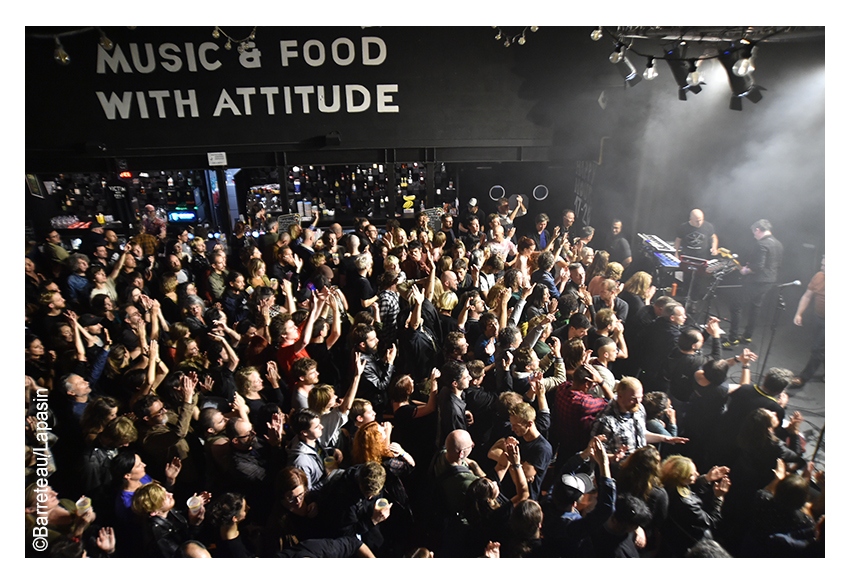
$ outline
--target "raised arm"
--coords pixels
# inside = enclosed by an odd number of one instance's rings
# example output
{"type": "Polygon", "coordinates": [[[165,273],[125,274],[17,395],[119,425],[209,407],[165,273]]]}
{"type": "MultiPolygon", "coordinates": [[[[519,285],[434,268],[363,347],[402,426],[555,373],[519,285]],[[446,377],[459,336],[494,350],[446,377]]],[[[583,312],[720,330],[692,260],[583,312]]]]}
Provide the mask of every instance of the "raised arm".
{"type": "Polygon", "coordinates": [[[418,330],[422,323],[422,308],[424,301],[425,293],[419,290],[417,286],[414,284],[411,289],[410,301],[413,305],[413,310],[412,310],[408,321],[407,326],[413,330],[418,330]]]}
{"type": "Polygon", "coordinates": [[[523,214],[525,214],[525,208],[523,198],[520,194],[517,198],[517,205],[509,217],[509,220],[513,223],[518,214],[521,209],[523,210],[523,214]]]}
{"type": "Polygon", "coordinates": [[[426,262],[430,269],[430,271],[427,282],[425,290],[425,296],[429,301],[433,301],[433,297],[435,285],[436,277],[436,266],[434,261],[429,254],[426,259],[426,262]]]}
{"type": "Polygon", "coordinates": [[[330,330],[325,342],[327,348],[330,349],[337,341],[341,336],[342,329],[341,324],[341,312],[338,300],[336,298],[336,291],[332,291],[328,301],[332,312],[332,322],[330,330]]]}
{"type": "Polygon", "coordinates": [[[324,304],[324,300],[314,291],[312,294],[313,300],[311,309],[307,321],[300,337],[294,344],[294,351],[297,352],[302,350],[308,345],[311,338],[315,321],[324,304]]]}
{"type": "MultiPolygon", "coordinates": [[[[280,283],[283,287],[284,296],[286,300],[286,311],[290,314],[294,313],[296,309],[296,303],[295,305],[293,290],[291,281],[285,279],[280,283]]],[[[293,257],[298,258],[298,256],[296,255],[293,257]]]]}
{"type": "Polygon", "coordinates": [[[348,412],[350,409],[356,396],[362,374],[365,369],[365,361],[360,352],[354,352],[354,376],[348,391],[343,398],[338,408],[339,412],[344,414],[348,412]]]}
{"type": "Polygon", "coordinates": [[[520,455],[519,445],[516,440],[511,440],[506,446],[505,453],[509,467],[508,467],[511,478],[515,485],[517,494],[510,499],[514,507],[518,506],[522,502],[530,497],[530,491],[525,473],[522,471],[523,467],[520,455]]]}
{"type": "Polygon", "coordinates": [[[70,311],[66,315],[74,332],[76,356],[78,361],[86,361],[85,347],[82,340],[81,332],[82,328],[77,321],[76,314],[70,311]]]}
{"type": "Polygon", "coordinates": [[[438,368],[433,368],[429,380],[431,389],[430,390],[428,402],[423,406],[418,406],[414,409],[413,418],[419,418],[433,413],[437,408],[437,397],[439,389],[439,382],[440,372],[438,368]]]}
{"type": "Polygon", "coordinates": [[[126,257],[131,253],[129,248],[125,248],[124,252],[119,256],[119,259],[116,263],[108,277],[109,280],[115,280],[120,273],[124,265],[126,257]]]}

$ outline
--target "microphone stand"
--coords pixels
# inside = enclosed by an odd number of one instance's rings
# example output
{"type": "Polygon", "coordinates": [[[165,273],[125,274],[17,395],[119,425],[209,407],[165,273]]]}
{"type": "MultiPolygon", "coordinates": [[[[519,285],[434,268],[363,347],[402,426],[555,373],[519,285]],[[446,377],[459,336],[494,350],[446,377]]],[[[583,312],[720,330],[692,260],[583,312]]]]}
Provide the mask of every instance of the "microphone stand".
{"type": "Polygon", "coordinates": [[[711,305],[716,296],[716,291],[724,276],[725,275],[721,273],[716,275],[700,302],[705,302],[704,316],[701,322],[707,322],[710,314],[711,305]]]}
{"type": "Polygon", "coordinates": [[[786,306],[783,298],[781,292],[779,292],[777,298],[776,308],[775,308],[773,321],[771,325],[771,333],[769,343],[764,355],[759,355],[759,359],[763,362],[758,377],[759,382],[761,382],[767,365],[767,358],[770,353],[781,313],[785,310],[786,306]]]}

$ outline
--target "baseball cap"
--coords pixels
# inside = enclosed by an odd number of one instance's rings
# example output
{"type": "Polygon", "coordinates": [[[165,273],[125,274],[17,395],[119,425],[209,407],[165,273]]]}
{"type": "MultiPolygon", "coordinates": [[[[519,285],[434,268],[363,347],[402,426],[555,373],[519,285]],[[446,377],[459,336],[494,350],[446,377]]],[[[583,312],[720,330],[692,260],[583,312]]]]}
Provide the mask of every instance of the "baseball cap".
{"type": "Polygon", "coordinates": [[[471,207],[476,207],[478,203],[477,199],[475,198],[471,198],[468,203],[468,206],[471,207]]]}
{"type": "Polygon", "coordinates": [[[594,491],[594,486],[591,477],[586,474],[580,473],[576,474],[565,474],[561,475],[560,480],[555,486],[556,489],[560,489],[575,490],[582,494],[584,494],[594,491]]]}

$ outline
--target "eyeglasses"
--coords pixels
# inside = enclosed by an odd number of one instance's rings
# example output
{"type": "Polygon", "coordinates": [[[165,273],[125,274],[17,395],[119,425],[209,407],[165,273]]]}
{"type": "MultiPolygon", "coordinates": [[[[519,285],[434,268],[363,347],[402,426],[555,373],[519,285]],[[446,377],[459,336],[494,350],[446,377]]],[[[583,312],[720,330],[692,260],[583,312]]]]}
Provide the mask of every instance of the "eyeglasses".
{"type": "Polygon", "coordinates": [[[305,494],[303,491],[302,493],[291,498],[286,501],[291,505],[299,504],[304,500],[305,494]]]}
{"type": "Polygon", "coordinates": [[[237,439],[245,439],[254,436],[256,436],[256,431],[252,429],[246,434],[242,436],[237,436],[237,439]]]}
{"type": "Polygon", "coordinates": [[[153,413],[153,412],[149,414],[149,417],[156,417],[162,414],[168,410],[166,408],[163,404],[160,409],[157,412],[153,413]]]}

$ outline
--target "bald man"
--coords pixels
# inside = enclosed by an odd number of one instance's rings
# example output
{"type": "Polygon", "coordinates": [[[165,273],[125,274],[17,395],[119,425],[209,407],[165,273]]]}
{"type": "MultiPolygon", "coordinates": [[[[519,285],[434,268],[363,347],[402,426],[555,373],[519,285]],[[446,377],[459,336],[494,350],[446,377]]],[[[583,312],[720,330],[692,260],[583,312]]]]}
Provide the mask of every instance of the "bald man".
{"type": "Polygon", "coordinates": [[[447,435],[444,448],[436,457],[431,470],[432,478],[436,483],[438,494],[438,500],[441,505],[439,511],[450,514],[457,513],[463,510],[466,491],[470,484],[478,478],[486,476],[484,472],[476,462],[468,458],[474,446],[470,433],[465,430],[458,429],[451,432],[447,435]]]}
{"type": "Polygon", "coordinates": [[[677,231],[674,246],[678,255],[684,255],[706,259],[718,253],[718,239],[712,224],[705,221],[703,212],[699,209],[694,209],[690,212],[689,221],[681,225],[677,231]]]}

